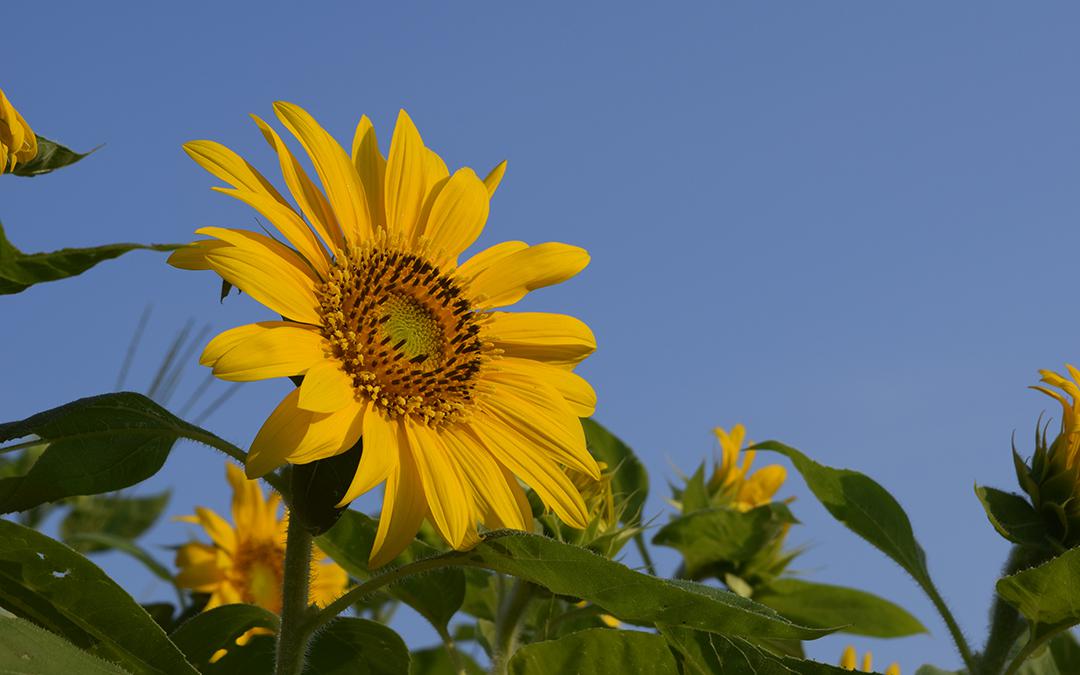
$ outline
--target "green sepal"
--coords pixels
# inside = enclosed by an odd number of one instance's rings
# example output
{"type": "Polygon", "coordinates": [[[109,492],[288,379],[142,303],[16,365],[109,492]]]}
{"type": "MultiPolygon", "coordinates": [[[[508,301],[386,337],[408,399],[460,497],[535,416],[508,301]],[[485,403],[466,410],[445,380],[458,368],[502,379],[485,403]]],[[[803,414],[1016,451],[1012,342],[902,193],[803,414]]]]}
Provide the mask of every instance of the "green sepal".
{"type": "Polygon", "coordinates": [[[73,164],[85,158],[101,147],[95,148],[86,153],[78,153],[56,142],[35,133],[37,141],[38,153],[30,160],[16,165],[10,174],[25,177],[32,177],[48,173],[73,164]]]}

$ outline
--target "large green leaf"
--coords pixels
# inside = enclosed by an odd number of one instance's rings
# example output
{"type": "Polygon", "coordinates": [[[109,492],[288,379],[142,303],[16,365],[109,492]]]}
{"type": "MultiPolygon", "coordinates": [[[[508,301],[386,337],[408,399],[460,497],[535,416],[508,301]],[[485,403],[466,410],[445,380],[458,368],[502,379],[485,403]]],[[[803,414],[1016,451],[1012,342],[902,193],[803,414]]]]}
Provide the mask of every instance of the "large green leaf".
{"type": "Polygon", "coordinates": [[[695,511],[675,519],[662,527],[653,538],[654,544],[672,547],[680,551],[684,558],[689,576],[696,577],[698,573],[717,563],[739,563],[749,560],[790,525],[797,522],[786,504],[773,502],[743,512],[726,508],[711,508],[695,511]]]}
{"type": "Polygon", "coordinates": [[[103,660],[77,648],[72,643],[23,619],[0,616],[0,672],[9,675],[29,674],[38,675],[122,675],[128,673],[115,664],[103,660]]]}
{"type": "Polygon", "coordinates": [[[94,152],[94,149],[86,153],[77,153],[62,145],[40,135],[36,135],[38,148],[36,156],[29,161],[17,165],[11,173],[18,176],[31,177],[50,172],[77,162],[94,152]]]}
{"type": "Polygon", "coordinates": [[[999,579],[996,585],[998,594],[1017,609],[1033,624],[1054,628],[1067,627],[1080,623],[1080,548],[1074,548],[1043,564],[999,579]]]}
{"type": "Polygon", "coordinates": [[[1064,632],[1054,636],[1048,643],[1047,648],[1026,661],[1017,671],[1017,675],[1075,675],[1080,672],[1080,644],[1072,633],[1064,632]]]}
{"type": "Polygon", "coordinates": [[[683,675],[712,675],[720,672],[726,675],[839,675],[848,671],[829,665],[770,653],[744,640],[675,626],[660,625],[661,633],[683,658],[683,675]]]}
{"type": "Polygon", "coordinates": [[[69,548],[32,529],[0,519],[0,605],[15,615],[28,619],[66,638],[75,645],[134,673],[161,673],[193,675],[196,671],[145,610],[93,563],[69,548]]]}
{"type": "Polygon", "coordinates": [[[85,540],[73,542],[71,538],[85,534],[103,534],[127,540],[136,539],[157,521],[169,501],[170,493],[166,491],[158,494],[142,497],[134,497],[119,495],[82,496],[73,500],[71,509],[60,524],[60,537],[77,550],[84,552],[100,551],[109,548],[100,542],[85,540]]]}
{"type": "Polygon", "coordinates": [[[508,671],[513,675],[550,675],[556,673],[572,673],[576,675],[609,675],[613,673],[633,673],[637,675],[678,675],[679,671],[674,658],[663,637],[650,633],[603,629],[588,629],[554,640],[530,644],[518,649],[510,660],[508,671]]]}
{"type": "Polygon", "coordinates": [[[913,616],[900,606],[870,593],[845,587],[816,583],[795,579],[777,579],[755,595],[754,599],[776,610],[787,618],[806,625],[822,627],[843,626],[839,631],[854,634],[885,638],[901,637],[926,632],[925,627],[913,616]]]}
{"type": "Polygon", "coordinates": [[[767,607],[732,593],[699,583],[664,579],[637,572],[588,550],[536,535],[510,531],[500,531],[486,536],[480,545],[468,552],[445,554],[462,558],[467,563],[524,579],[544,587],[555,594],[588,600],[624,622],[649,626],[659,623],[679,625],[727,634],[767,638],[796,639],[816,639],[833,631],[797,625],[767,607]]]}
{"type": "MultiPolygon", "coordinates": [[[[460,675],[459,667],[443,647],[433,647],[412,652],[409,671],[409,675],[460,675]]],[[[476,661],[466,654],[459,652],[456,656],[460,669],[464,671],[465,675],[483,675],[487,672],[475,662],[476,661]]]]}
{"type": "MultiPolygon", "coordinates": [[[[122,392],[85,398],[16,422],[0,424],[0,443],[32,435],[50,441],[47,448],[25,476],[0,478],[0,513],[21,511],[46,502],[77,495],[99,494],[127,487],[148,478],[160,469],[175,442],[182,437],[223,448],[231,446],[221,439],[176,417],[143,395],[129,392],[122,392]]],[[[241,451],[234,448],[234,454],[242,455],[241,451]]]]}
{"type": "Polygon", "coordinates": [[[249,630],[255,628],[274,630],[278,628],[279,620],[276,615],[260,607],[246,604],[228,604],[198,614],[182,624],[170,635],[170,639],[184,654],[188,660],[202,672],[209,664],[211,657],[220,649],[236,649],[235,640],[249,630]]]}
{"type": "Polygon", "coordinates": [[[19,293],[37,283],[59,280],[78,275],[101,262],[114,258],[133,250],[173,251],[180,245],[147,245],[127,243],[111,244],[88,248],[66,248],[51,252],[27,254],[16,248],[6,237],[2,225],[0,225],[0,295],[19,293]]]}
{"type": "Polygon", "coordinates": [[[627,445],[604,427],[591,418],[582,418],[582,424],[585,432],[588,449],[597,460],[605,462],[614,473],[612,480],[612,492],[622,507],[621,516],[625,523],[636,524],[641,522],[642,511],[648,494],[649,482],[646,469],[627,445]]]}
{"type": "Polygon", "coordinates": [[[306,672],[315,675],[403,675],[409,672],[410,659],[409,652],[402,638],[390,628],[376,622],[358,618],[339,618],[317,634],[310,647],[306,672]]]}
{"type": "Polygon", "coordinates": [[[1014,543],[1031,547],[1045,548],[1049,546],[1044,523],[1042,519],[1029,502],[1019,495],[987,487],[975,486],[975,492],[982,505],[991,524],[1000,535],[1014,543]]]}
{"type": "MultiPolygon", "coordinates": [[[[445,630],[450,620],[461,606],[465,595],[465,582],[463,570],[450,568],[408,578],[388,588],[389,593],[413,607],[439,630],[445,630]]],[[[326,533],[317,539],[318,546],[354,577],[362,580],[372,577],[367,564],[377,528],[377,522],[358,512],[350,510],[343,513],[339,521],[326,533]]],[[[420,541],[414,541],[394,563],[402,564],[434,555],[439,552],[420,541]]]]}

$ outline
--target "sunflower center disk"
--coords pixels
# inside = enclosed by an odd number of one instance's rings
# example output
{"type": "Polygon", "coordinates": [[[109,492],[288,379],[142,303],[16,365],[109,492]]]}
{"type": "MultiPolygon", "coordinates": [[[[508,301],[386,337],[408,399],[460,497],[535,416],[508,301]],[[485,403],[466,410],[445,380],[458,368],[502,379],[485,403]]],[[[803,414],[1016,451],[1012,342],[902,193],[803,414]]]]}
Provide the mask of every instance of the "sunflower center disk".
{"type": "Polygon", "coordinates": [[[328,279],[318,290],[323,320],[323,335],[351,378],[360,398],[371,401],[392,417],[411,415],[432,426],[462,419],[475,400],[477,376],[490,355],[492,347],[479,337],[483,316],[475,311],[459,284],[421,256],[391,249],[373,247],[354,249],[334,266],[328,279]]]}
{"type": "Polygon", "coordinates": [[[281,594],[280,590],[283,577],[284,550],[271,543],[259,543],[248,541],[240,541],[233,562],[233,567],[235,575],[234,584],[240,591],[245,602],[271,608],[276,612],[280,612],[281,594]]]}

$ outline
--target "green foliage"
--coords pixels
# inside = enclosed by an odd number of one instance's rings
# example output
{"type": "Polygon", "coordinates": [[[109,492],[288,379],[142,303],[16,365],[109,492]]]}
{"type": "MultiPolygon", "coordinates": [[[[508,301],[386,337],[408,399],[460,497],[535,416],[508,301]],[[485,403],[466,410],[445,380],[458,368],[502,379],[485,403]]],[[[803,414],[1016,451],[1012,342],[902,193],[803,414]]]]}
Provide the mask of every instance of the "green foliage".
{"type": "MultiPolygon", "coordinates": [[[[412,652],[409,671],[409,675],[459,675],[459,671],[449,653],[442,647],[433,647],[412,652]]],[[[487,672],[482,668],[470,657],[466,654],[460,652],[455,655],[466,675],[483,675],[487,672]]]]}
{"type": "Polygon", "coordinates": [[[127,672],[115,664],[107,662],[79,649],[62,638],[22,619],[0,616],[0,672],[11,674],[58,675],[123,675],[127,672]]]}
{"type": "Polygon", "coordinates": [[[568,635],[557,640],[536,643],[520,648],[509,661],[509,672],[513,675],[550,675],[554,673],[573,673],[577,675],[608,675],[612,673],[633,673],[643,675],[679,675],[676,662],[663,637],[645,632],[601,629],[590,629],[568,635]]]}
{"type": "Polygon", "coordinates": [[[705,508],[674,519],[659,530],[652,540],[654,544],[676,548],[683,556],[688,577],[699,578],[708,572],[719,576],[734,563],[747,562],[791,525],[798,522],[784,503],[773,502],[743,512],[727,508],[705,508]]]}
{"type": "Polygon", "coordinates": [[[662,625],[659,630],[681,657],[684,675],[712,675],[716,673],[727,675],[837,675],[848,672],[836,667],[774,654],[744,640],[680,627],[662,625]]]}
{"type": "Polygon", "coordinates": [[[29,528],[0,519],[0,606],[20,617],[28,619],[66,638],[76,646],[104,659],[114,662],[133,673],[160,672],[191,675],[196,672],[144,609],[94,564],[69,548],[29,528]]]}
{"type": "Polygon", "coordinates": [[[276,615],[260,607],[243,604],[231,604],[218,607],[198,614],[178,627],[170,636],[171,640],[183,653],[187,660],[202,672],[209,666],[210,659],[218,649],[235,649],[235,640],[251,628],[277,629],[280,620],[276,615]]]}
{"type": "Polygon", "coordinates": [[[306,672],[315,675],[402,675],[409,672],[410,658],[409,651],[400,636],[388,627],[373,621],[356,618],[339,618],[316,636],[311,646],[306,672]]]}
{"type": "Polygon", "coordinates": [[[332,457],[291,467],[292,513],[301,520],[313,535],[319,535],[330,529],[338,520],[347,508],[337,508],[336,504],[344,497],[358,467],[362,453],[363,443],[362,438],[347,451],[332,457]]]}
{"type": "Polygon", "coordinates": [[[612,493],[618,501],[617,510],[625,523],[632,524],[639,524],[649,488],[648,476],[644,466],[627,445],[604,427],[591,418],[582,418],[582,424],[585,432],[588,449],[597,460],[605,462],[610,470],[614,471],[612,482],[612,493]]]}
{"type": "Polygon", "coordinates": [[[1020,545],[1039,548],[1050,547],[1043,520],[1027,500],[1018,495],[987,487],[975,486],[975,492],[983,507],[990,522],[997,532],[1007,540],[1020,545]]]}
{"type": "Polygon", "coordinates": [[[170,493],[166,492],[144,497],[131,497],[120,495],[86,496],[73,499],[71,509],[60,524],[60,537],[75,549],[84,552],[100,551],[109,548],[100,540],[74,540],[80,535],[91,533],[105,535],[126,540],[132,540],[138,537],[157,521],[169,501],[170,493]]]}
{"type": "Polygon", "coordinates": [[[29,161],[18,164],[11,173],[18,176],[31,177],[51,172],[75,163],[93,153],[96,149],[86,153],[77,153],[62,145],[40,135],[36,135],[38,151],[35,157],[29,161]]]}
{"type": "Polygon", "coordinates": [[[894,603],[867,592],[840,586],[816,583],[795,579],[777,579],[753,597],[791,620],[807,625],[820,627],[841,626],[840,632],[884,638],[895,638],[927,632],[925,627],[915,617],[894,603]]]}
{"type": "Polygon", "coordinates": [[[996,587],[998,594],[1017,609],[1030,621],[1040,628],[1040,632],[1051,629],[1067,628],[1080,622],[1080,584],[1076,584],[1080,576],[1080,547],[1069,551],[1041,565],[998,580],[996,587]]]}
{"type": "Polygon", "coordinates": [[[129,392],[122,392],[85,398],[16,422],[0,424],[0,443],[32,435],[50,442],[43,454],[24,476],[0,478],[0,514],[21,511],[51,501],[73,496],[103,493],[134,485],[159,471],[176,440],[186,438],[223,447],[228,444],[215,436],[176,417],[143,395],[129,392]]]}
{"type": "Polygon", "coordinates": [[[19,293],[38,283],[59,280],[78,275],[103,261],[115,258],[132,250],[172,251],[180,245],[148,245],[124,243],[112,244],[89,248],[68,248],[50,252],[27,254],[16,248],[6,237],[2,225],[0,225],[0,295],[19,293]]]}
{"type": "Polygon", "coordinates": [[[145,550],[130,540],[107,534],[96,532],[87,532],[70,535],[64,542],[79,551],[81,547],[89,547],[93,550],[115,550],[126,554],[142,564],[155,576],[171,585],[175,585],[175,580],[171,571],[159,562],[145,550]]]}

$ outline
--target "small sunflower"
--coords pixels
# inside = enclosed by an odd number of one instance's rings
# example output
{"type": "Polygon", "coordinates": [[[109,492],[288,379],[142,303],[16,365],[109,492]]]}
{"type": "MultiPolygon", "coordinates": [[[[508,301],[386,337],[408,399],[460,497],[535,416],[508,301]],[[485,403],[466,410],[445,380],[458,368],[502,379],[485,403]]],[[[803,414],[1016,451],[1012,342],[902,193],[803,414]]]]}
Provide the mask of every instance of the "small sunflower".
{"type": "MultiPolygon", "coordinates": [[[[854,671],[857,665],[858,659],[857,652],[854,646],[849,645],[844,650],[840,662],[840,667],[845,670],[854,671]]],[[[862,661],[861,670],[868,673],[873,672],[873,662],[872,653],[868,651],[864,653],[862,661]]],[[[884,675],[901,675],[901,671],[899,665],[894,662],[888,666],[884,672],[884,675]]]]}
{"type": "Polygon", "coordinates": [[[37,137],[28,124],[10,102],[2,90],[0,90],[0,174],[11,171],[15,168],[16,164],[28,162],[36,156],[38,151],[37,137]]]}
{"type": "Polygon", "coordinates": [[[1065,365],[1072,380],[1050,370],[1040,370],[1041,382],[1061,390],[1059,391],[1038,385],[1030,387],[1057,400],[1063,408],[1061,427],[1061,438],[1063,442],[1055,460],[1064,468],[1072,469],[1076,467],[1080,453],[1080,381],[1080,370],[1069,364],[1065,365]]]}
{"type": "MultiPolygon", "coordinates": [[[[201,525],[211,540],[210,544],[192,541],[177,549],[176,564],[179,569],[176,581],[179,586],[210,594],[206,610],[225,604],[244,603],[257,605],[277,614],[281,613],[283,573],[287,520],[279,517],[280,496],[274,493],[267,499],[256,481],[247,480],[242,470],[230,463],[226,468],[226,476],[233,490],[232,510],[233,526],[213,510],[197,506],[195,515],[183,516],[178,519],[201,525]]],[[[312,557],[310,596],[312,602],[321,606],[329,604],[344,591],[348,581],[346,572],[316,548],[312,557]]]]}
{"type": "Polygon", "coordinates": [[[444,161],[425,145],[408,114],[400,112],[386,159],[380,153],[371,121],[361,118],[349,154],[306,112],[293,104],[278,102],[274,112],[305,149],[323,187],[315,185],[275,131],[259,118],[254,118],[275,154],[297,210],[249,163],[218,143],[197,140],[184,146],[191,158],[232,187],[217,189],[249,204],[275,225],[288,244],[256,232],[207,226],[196,232],[210,236],[174,253],[169,262],[180,268],[212,270],[283,318],[230,329],[210,342],[200,360],[224,380],[241,381],[304,375],[302,386],[288,394],[269,417],[251,444],[246,475],[257,478],[286,463],[303,464],[337,455],[363,438],[363,451],[355,476],[339,506],[385,482],[382,513],[370,561],[373,568],[390,561],[411,541],[426,517],[454,548],[466,548],[478,541],[477,522],[496,528],[531,529],[531,511],[518,477],[533,488],[549,508],[571,526],[585,527],[589,515],[579,490],[567,476],[568,467],[598,480],[601,472],[588,452],[579,418],[593,413],[596,394],[572,369],[596,348],[593,334],[583,322],[562,314],[501,312],[531,291],[569,279],[585,267],[590,257],[583,249],[559,243],[532,245],[515,240],[489,247],[459,265],[459,256],[477,239],[487,220],[490,198],[504,175],[505,161],[482,180],[468,167],[449,173],[444,161]]]}
{"type": "Polygon", "coordinates": [[[720,427],[713,429],[721,446],[721,463],[715,467],[714,473],[709,482],[709,492],[726,496],[737,510],[744,511],[769,503],[786,479],[786,469],[780,465],[768,465],[751,474],[750,469],[756,454],[754,450],[745,451],[741,467],[738,462],[744,443],[746,433],[743,425],[735,424],[730,433],[720,427]]]}

